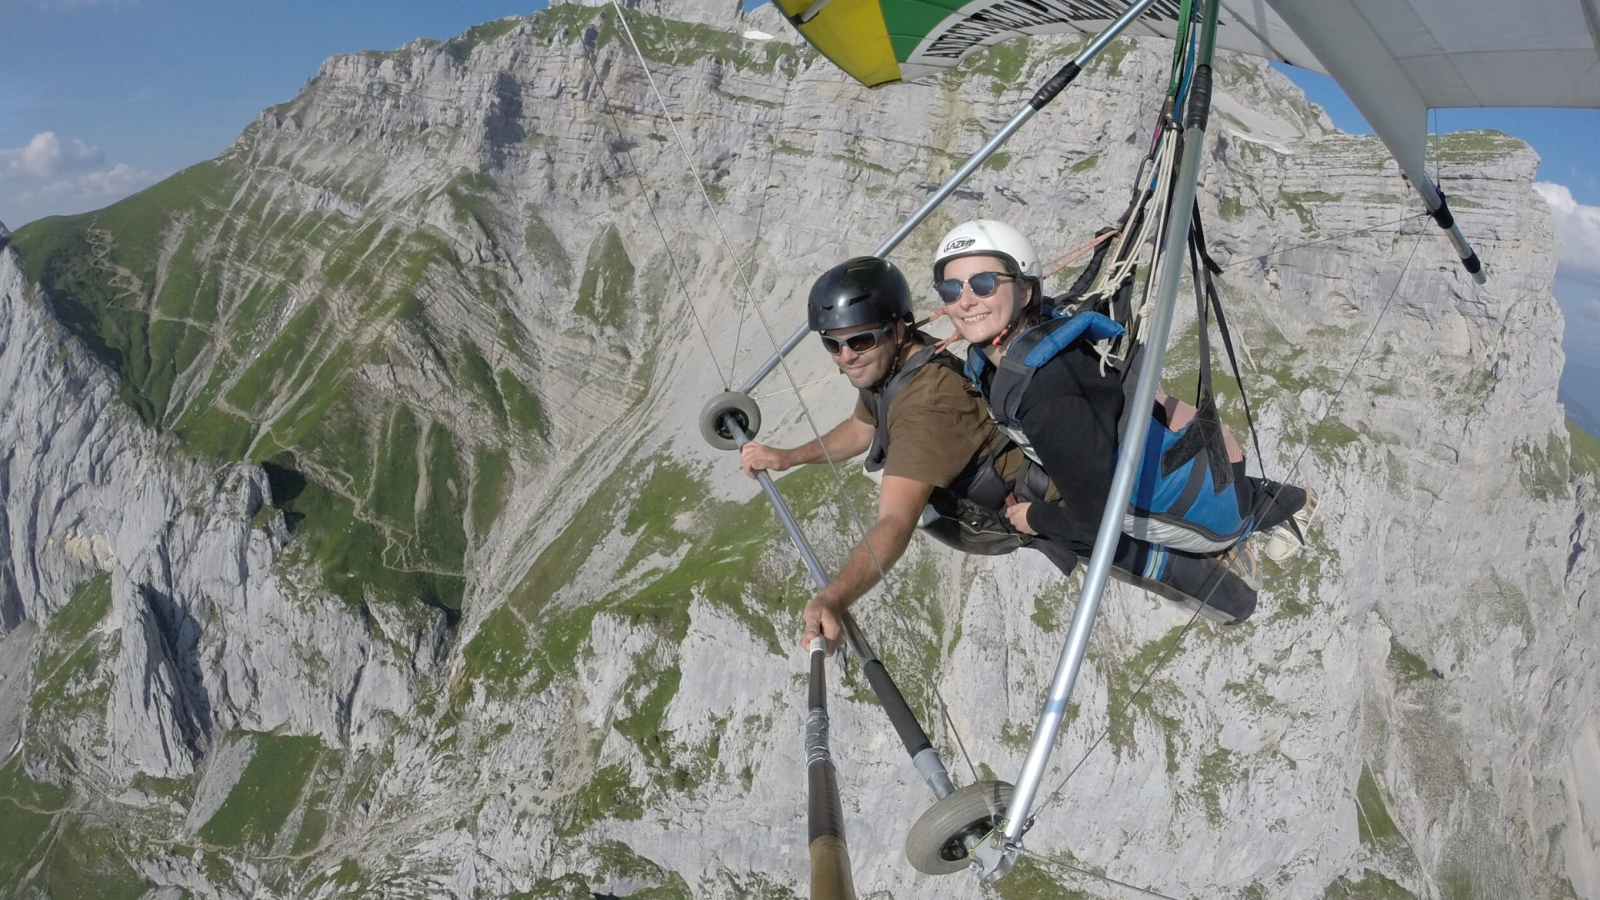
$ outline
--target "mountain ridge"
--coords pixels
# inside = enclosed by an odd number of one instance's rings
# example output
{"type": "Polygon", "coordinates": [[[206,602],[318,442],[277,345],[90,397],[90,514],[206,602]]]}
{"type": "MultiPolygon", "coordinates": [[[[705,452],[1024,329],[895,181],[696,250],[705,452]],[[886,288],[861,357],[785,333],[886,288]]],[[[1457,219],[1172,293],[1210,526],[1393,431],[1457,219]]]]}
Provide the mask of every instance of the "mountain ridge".
{"type": "MultiPolygon", "coordinates": [[[[0,863],[17,885],[40,859],[82,859],[104,876],[222,896],[332,896],[343,890],[441,895],[792,896],[803,875],[790,633],[807,584],[758,493],[693,432],[699,402],[764,351],[755,310],[785,332],[804,282],[864,234],[883,234],[1071,41],[994,49],[945,81],[889,96],[858,90],[793,42],[749,43],[703,22],[631,19],[733,234],[750,240],[752,297],[718,288],[743,281],[693,200],[661,114],[607,11],[573,5],[437,43],[329,59],[298,98],[264,112],[225,154],[106,211],[22,228],[2,262],[8,334],[56,334],[51,354],[0,351],[15,380],[0,418],[36,479],[6,481],[5,573],[23,572],[4,642],[28,642],[33,710],[0,718],[30,736],[2,766],[4,796],[46,809],[66,795],[139,828],[122,835],[83,822],[0,863]],[[45,438],[53,401],[88,391],[94,432],[45,438]],[[713,327],[703,348],[689,310],[713,323],[741,316],[748,345],[713,327]],[[158,498],[111,508],[145,470],[158,498]],[[102,760],[102,719],[119,754],[102,760]]],[[[1491,135],[1447,136],[1438,149],[1481,170],[1452,197],[1498,279],[1474,290],[1433,233],[1382,231],[1285,251],[1410,209],[1377,142],[1339,135],[1269,68],[1225,59],[1202,203],[1251,363],[1270,471],[1314,477],[1330,509],[1312,557],[1278,572],[1250,631],[1194,631],[1142,695],[1134,678],[1184,636],[1172,609],[1124,589],[1110,596],[1059,759],[1088,761],[1068,806],[1043,817],[1029,843],[1161,890],[1250,896],[1595,895],[1582,867],[1597,801],[1581,793],[1596,678],[1573,634],[1591,634],[1593,476],[1579,473],[1557,406],[1553,234],[1531,188],[1532,152],[1491,135]],[[1489,563],[1460,566],[1442,546],[1489,563]]],[[[961,560],[919,542],[892,591],[863,602],[862,619],[920,711],[946,707],[982,764],[1014,769],[1071,593],[1036,560],[961,560]]],[[[1165,48],[1119,43],[1052,111],[1059,130],[1025,132],[897,255],[914,272],[941,223],[998,207],[1039,235],[1090,233],[1120,209],[1144,121],[1165,48]]],[[[881,716],[847,674],[833,715],[861,888],[891,894],[920,882],[892,850],[923,798],[892,752],[881,716]]],[[[826,560],[841,558],[872,485],[817,469],[780,479],[826,560]]],[[[847,411],[848,391],[804,348],[761,397],[772,441],[804,439],[811,408],[847,411]]],[[[1055,895],[1084,883],[1041,864],[1001,895],[1055,895]]],[[[1186,390],[1198,361],[1180,340],[1167,375],[1186,390]]],[[[70,873],[52,862],[39,878],[62,891],[70,873]]],[[[941,749],[958,760],[951,733],[930,715],[941,749]]]]}

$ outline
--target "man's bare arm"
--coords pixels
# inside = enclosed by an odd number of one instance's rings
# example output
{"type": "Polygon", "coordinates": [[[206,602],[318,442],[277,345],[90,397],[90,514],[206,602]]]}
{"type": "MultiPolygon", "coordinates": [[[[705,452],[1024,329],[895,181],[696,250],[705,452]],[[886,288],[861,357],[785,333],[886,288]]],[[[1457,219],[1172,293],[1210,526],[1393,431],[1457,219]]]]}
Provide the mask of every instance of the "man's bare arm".
{"type": "Polygon", "coordinates": [[[841,572],[808,604],[804,612],[805,626],[802,648],[807,647],[814,636],[820,633],[827,638],[831,649],[843,637],[839,617],[848,607],[878,583],[904,552],[932,491],[931,485],[898,476],[885,476],[881,487],[878,519],[861,542],[855,547],[841,572]]]}
{"type": "Polygon", "coordinates": [[[821,440],[814,440],[795,448],[784,450],[752,441],[741,447],[741,465],[747,475],[753,478],[756,471],[764,470],[778,472],[784,471],[796,465],[849,459],[864,452],[870,447],[875,431],[874,426],[851,416],[822,436],[821,440]]]}

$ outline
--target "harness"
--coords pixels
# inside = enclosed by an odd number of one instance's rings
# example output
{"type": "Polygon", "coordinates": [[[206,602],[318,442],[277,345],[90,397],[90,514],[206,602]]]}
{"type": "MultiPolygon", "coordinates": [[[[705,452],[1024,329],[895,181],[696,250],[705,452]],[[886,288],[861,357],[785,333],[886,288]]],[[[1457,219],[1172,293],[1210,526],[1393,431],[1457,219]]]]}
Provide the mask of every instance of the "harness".
{"type": "MultiPolygon", "coordinates": [[[[1124,327],[1099,312],[1083,312],[1068,317],[1052,310],[1052,318],[1021,333],[1011,344],[997,366],[986,393],[992,421],[1036,463],[1040,462],[1016,417],[1022,399],[1038,369],[1077,340],[1086,339],[1091,342],[1117,339],[1125,334],[1124,327]]],[[[982,390],[983,371],[991,365],[983,353],[975,351],[969,354],[963,373],[973,385],[982,390]]]]}
{"type": "MultiPolygon", "coordinates": [[[[1125,534],[1176,549],[1209,552],[1226,549],[1247,534],[1253,519],[1244,493],[1234,489],[1236,480],[1210,390],[1207,353],[1202,349],[1202,385],[1195,418],[1179,430],[1170,429],[1163,411],[1149,411],[1155,418],[1144,447],[1138,475],[1124,519],[1125,534]]],[[[1051,318],[1025,331],[1014,340],[998,364],[991,364],[982,353],[970,353],[963,374],[981,390],[989,368],[987,395],[993,422],[1037,464],[1043,465],[1016,417],[1023,397],[1040,368],[1078,342],[1116,341],[1126,335],[1124,327],[1100,312],[1087,311],[1070,314],[1051,307],[1051,318]]],[[[1130,383],[1124,372],[1135,367],[1124,364],[1107,377],[1118,377],[1126,390],[1130,383]]],[[[1133,413],[1125,403],[1123,417],[1133,413]]]]}
{"type": "MultiPolygon", "coordinates": [[[[1012,448],[1011,443],[1003,443],[989,453],[975,459],[945,488],[934,488],[920,524],[933,537],[964,552],[982,555],[1002,555],[1029,544],[1031,540],[1012,529],[1001,514],[1009,494],[1023,501],[1043,500],[1051,484],[1041,467],[1027,459],[1013,481],[1002,478],[996,466],[997,459],[1012,448]]],[[[938,365],[962,375],[962,361],[931,344],[918,351],[878,388],[860,390],[861,402],[876,420],[875,433],[863,464],[868,473],[883,470],[889,446],[889,412],[893,399],[925,365],[938,365]]],[[[1053,558],[1064,571],[1070,571],[1076,559],[1064,550],[1059,559],[1053,558]]]]}

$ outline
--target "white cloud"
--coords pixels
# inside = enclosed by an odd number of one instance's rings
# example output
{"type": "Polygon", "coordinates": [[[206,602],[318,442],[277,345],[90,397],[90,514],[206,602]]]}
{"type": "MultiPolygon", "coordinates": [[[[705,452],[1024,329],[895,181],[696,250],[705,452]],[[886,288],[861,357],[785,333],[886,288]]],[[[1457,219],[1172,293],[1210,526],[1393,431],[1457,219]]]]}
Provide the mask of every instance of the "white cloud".
{"type": "Polygon", "coordinates": [[[77,139],[63,143],[53,131],[45,131],[35,135],[24,147],[12,149],[0,149],[0,176],[11,177],[52,178],[66,171],[75,171],[102,165],[105,161],[104,152],[77,139]]]}
{"type": "Polygon", "coordinates": [[[25,146],[12,149],[0,148],[0,184],[9,181],[28,189],[16,196],[17,201],[26,206],[57,206],[62,201],[101,200],[123,196],[155,180],[157,173],[136,168],[123,161],[107,168],[106,154],[100,149],[77,139],[64,141],[52,130],[34,135],[25,146]]]}
{"type": "Polygon", "coordinates": [[[1570,370],[1577,361],[1593,359],[1600,354],[1600,207],[1578,203],[1566,186],[1541,181],[1533,186],[1550,207],[1560,242],[1560,259],[1553,288],[1565,320],[1564,346],[1568,354],[1570,370]]]}
{"type": "Polygon", "coordinates": [[[122,195],[154,180],[156,173],[134,168],[125,163],[120,163],[108,170],[87,173],[75,178],[57,180],[21,195],[21,201],[28,204],[65,199],[87,199],[122,195]]]}
{"type": "Polygon", "coordinates": [[[1541,181],[1533,186],[1550,206],[1561,243],[1560,276],[1600,286],[1600,207],[1579,204],[1566,186],[1541,181]]]}
{"type": "Polygon", "coordinates": [[[1554,287],[1554,294],[1562,311],[1566,324],[1564,341],[1569,350],[1578,349],[1587,354],[1600,355],[1600,288],[1586,281],[1558,275],[1554,287]]]}

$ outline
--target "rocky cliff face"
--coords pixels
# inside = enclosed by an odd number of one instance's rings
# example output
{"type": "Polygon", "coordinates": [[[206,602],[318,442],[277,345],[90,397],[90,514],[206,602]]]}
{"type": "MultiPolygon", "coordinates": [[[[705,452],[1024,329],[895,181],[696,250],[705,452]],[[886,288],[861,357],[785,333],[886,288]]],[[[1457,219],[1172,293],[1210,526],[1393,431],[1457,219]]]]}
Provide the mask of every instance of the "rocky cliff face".
{"type": "MultiPolygon", "coordinates": [[[[675,120],[669,123],[609,11],[573,4],[404,49],[330,59],[297,99],[263,113],[226,154],[102,212],[30,224],[0,252],[0,715],[1,895],[204,896],[795,896],[804,884],[800,662],[790,645],[807,584],[762,498],[693,428],[703,398],[745,374],[792,326],[813,273],[875,245],[1072,51],[1068,41],[996,48],[941,82],[867,93],[796,44],[769,8],[639,2],[628,20],[675,120]],[[689,174],[673,132],[682,133],[705,192],[689,174]]],[[[961,876],[934,883],[908,869],[899,847],[928,799],[862,684],[836,668],[833,731],[862,895],[1121,896],[1084,869],[1176,897],[1600,897],[1593,544],[1595,462],[1572,452],[1556,398],[1560,317],[1550,293],[1556,246],[1526,147],[1491,133],[1448,135],[1434,149],[1453,206],[1493,271],[1487,288],[1467,281],[1373,139],[1343,135],[1268,67],[1226,59],[1201,194],[1272,475],[1314,485],[1326,499],[1313,554],[1270,575],[1260,614],[1246,627],[1217,631],[1150,597],[1117,589],[1105,604],[1024,867],[992,892],[961,876]]],[[[922,543],[858,614],[957,771],[1016,772],[1076,592],[1038,558],[962,559],[922,543]]],[[[894,255],[914,275],[943,227],[979,214],[1010,219],[1059,253],[1120,214],[1164,80],[1164,47],[1120,43],[894,255]]],[[[770,441],[798,444],[846,413],[849,391],[807,345],[759,390],[770,441]]],[[[821,468],[781,480],[825,560],[837,562],[873,508],[870,482],[821,468]]],[[[1187,392],[1197,365],[1190,326],[1170,355],[1169,385],[1187,392]]]]}

